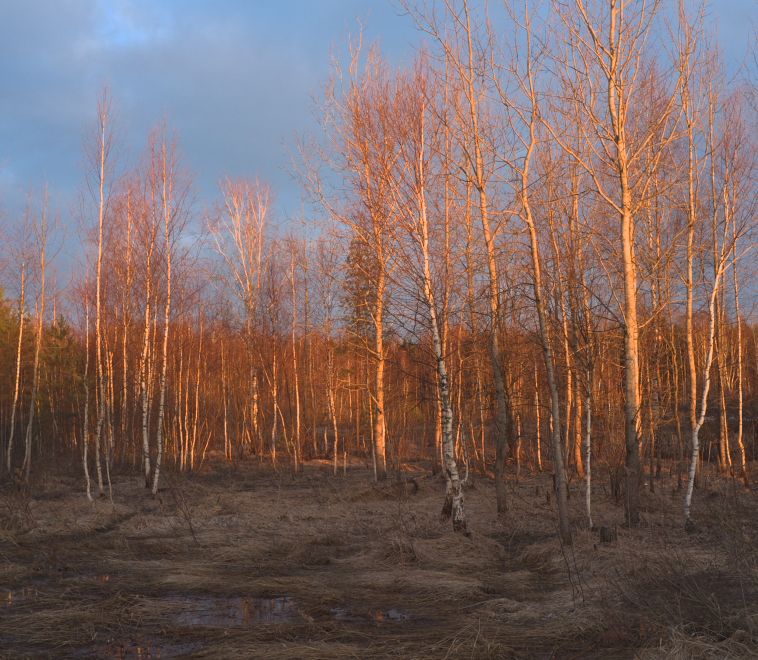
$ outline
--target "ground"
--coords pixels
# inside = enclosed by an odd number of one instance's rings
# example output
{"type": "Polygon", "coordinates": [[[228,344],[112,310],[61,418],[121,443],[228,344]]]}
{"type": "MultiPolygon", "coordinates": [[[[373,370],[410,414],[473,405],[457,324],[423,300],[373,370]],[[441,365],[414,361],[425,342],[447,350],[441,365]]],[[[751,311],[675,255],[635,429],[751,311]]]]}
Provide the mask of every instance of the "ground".
{"type": "Polygon", "coordinates": [[[560,547],[549,474],[508,478],[509,512],[497,518],[492,480],[477,475],[465,493],[470,536],[457,534],[439,518],[445,482],[417,466],[408,466],[400,480],[374,485],[369,472],[358,466],[335,478],[327,464],[309,463],[301,476],[252,462],[233,467],[217,462],[192,475],[168,475],[157,499],[151,497],[135,474],[115,474],[112,500],[86,501],[79,476],[55,476],[34,482],[30,492],[7,483],[0,494],[0,653],[1,657],[162,658],[170,657],[267,658],[737,658],[758,656],[758,493],[731,479],[708,477],[695,494],[696,529],[685,533],[681,519],[681,493],[666,471],[644,495],[643,526],[634,530],[622,527],[623,505],[611,496],[607,472],[598,471],[594,496],[594,523],[617,537],[607,544],[584,521],[582,484],[573,481],[570,502],[575,531],[574,547],[560,547]]]}

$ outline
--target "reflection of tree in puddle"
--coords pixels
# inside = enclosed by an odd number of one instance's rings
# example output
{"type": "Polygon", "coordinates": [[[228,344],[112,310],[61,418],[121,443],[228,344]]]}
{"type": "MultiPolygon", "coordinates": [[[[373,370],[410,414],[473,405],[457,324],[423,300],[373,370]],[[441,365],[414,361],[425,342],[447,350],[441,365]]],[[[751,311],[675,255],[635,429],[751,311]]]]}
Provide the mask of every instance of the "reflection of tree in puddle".
{"type": "Polygon", "coordinates": [[[242,620],[245,625],[260,623],[270,623],[280,621],[290,621],[295,613],[294,604],[291,599],[286,596],[266,599],[261,598],[245,599],[241,599],[241,608],[242,620]]]}
{"type": "Polygon", "coordinates": [[[268,624],[287,623],[293,621],[297,616],[297,611],[294,600],[287,596],[267,598],[250,597],[246,598],[216,598],[210,597],[184,598],[180,602],[183,606],[176,619],[180,625],[230,626],[248,626],[260,624],[268,624]]]}
{"type": "Polygon", "coordinates": [[[333,618],[337,620],[347,620],[354,619],[357,618],[351,615],[347,608],[341,607],[334,607],[330,609],[330,613],[333,618]]]}
{"type": "Polygon", "coordinates": [[[405,621],[409,619],[409,615],[401,610],[395,608],[391,608],[387,610],[373,610],[368,613],[374,623],[379,624],[387,622],[395,623],[405,621]]]}
{"type": "Polygon", "coordinates": [[[3,607],[10,607],[14,605],[37,597],[39,594],[38,590],[34,587],[24,587],[16,590],[4,590],[0,591],[0,601],[3,607]]]}
{"type": "Polygon", "coordinates": [[[406,612],[397,608],[392,608],[385,610],[369,610],[366,615],[359,616],[345,607],[333,607],[330,611],[331,616],[336,620],[340,621],[357,623],[364,622],[368,619],[373,625],[380,625],[384,623],[397,623],[406,621],[410,619],[410,615],[406,612]]]}

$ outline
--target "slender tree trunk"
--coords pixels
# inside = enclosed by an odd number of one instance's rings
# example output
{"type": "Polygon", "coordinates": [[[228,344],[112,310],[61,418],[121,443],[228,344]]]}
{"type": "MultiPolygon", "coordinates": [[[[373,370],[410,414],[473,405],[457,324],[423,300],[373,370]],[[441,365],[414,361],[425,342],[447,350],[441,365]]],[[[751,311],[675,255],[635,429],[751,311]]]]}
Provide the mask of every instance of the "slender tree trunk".
{"type": "MultiPolygon", "coordinates": [[[[628,178],[628,168],[626,160],[626,144],[623,128],[617,134],[617,141],[622,208],[621,216],[622,260],[624,288],[624,367],[626,456],[625,461],[626,484],[625,493],[625,513],[627,525],[636,526],[640,524],[640,490],[641,468],[639,441],[640,414],[641,408],[639,382],[639,328],[637,312],[637,270],[634,252],[634,219],[632,215],[632,201],[628,178]]],[[[610,97],[614,96],[616,91],[610,91],[610,97]]],[[[613,85],[608,86],[613,90],[613,85]]]]}
{"type": "Polygon", "coordinates": [[[231,461],[231,453],[229,441],[228,420],[228,380],[226,370],[226,366],[224,345],[222,339],[221,348],[221,389],[223,405],[223,423],[224,445],[224,453],[226,461],[231,461]]]}
{"type": "MultiPolygon", "coordinates": [[[[688,379],[688,406],[690,433],[690,466],[684,505],[685,526],[689,520],[692,494],[691,490],[694,486],[699,455],[699,430],[697,410],[697,368],[695,355],[693,310],[695,289],[694,274],[694,243],[696,223],[696,210],[697,206],[695,181],[696,167],[696,158],[693,120],[690,103],[689,87],[686,83],[682,90],[682,105],[687,125],[688,147],[688,204],[687,209],[688,215],[686,265],[687,272],[686,287],[686,332],[688,379]]],[[[707,393],[710,386],[710,362],[705,366],[703,391],[707,393]]],[[[713,326],[711,342],[715,341],[715,326],[713,326]]],[[[710,360],[712,343],[708,354],[710,360]]],[[[712,325],[715,319],[711,318],[712,325]]]]}
{"type": "Polygon", "coordinates": [[[737,240],[736,231],[733,236],[732,253],[733,286],[734,292],[736,328],[737,360],[737,403],[738,407],[737,418],[737,443],[740,454],[741,476],[745,486],[749,486],[747,457],[745,444],[743,436],[743,403],[744,399],[743,388],[743,361],[742,328],[737,260],[737,240]]]}
{"type": "Polygon", "coordinates": [[[150,384],[152,380],[152,374],[150,354],[150,350],[152,343],[152,333],[153,323],[151,306],[152,298],[151,284],[152,286],[151,262],[154,242],[151,240],[147,255],[145,305],[145,319],[140,369],[140,379],[142,418],[141,428],[142,432],[142,459],[145,488],[150,488],[152,472],[151,467],[149,430],[150,412],[150,384]]]}
{"type": "Polygon", "coordinates": [[[195,470],[195,452],[198,440],[200,411],[200,392],[201,372],[203,341],[203,319],[200,319],[200,332],[195,380],[194,403],[192,437],[189,466],[190,470],[195,470]]]}
{"type": "Polygon", "coordinates": [[[445,501],[442,511],[443,518],[451,518],[454,531],[467,533],[467,526],[464,508],[464,495],[455,457],[455,447],[453,433],[453,418],[449,382],[440,323],[433,287],[429,242],[429,228],[426,203],[425,142],[424,108],[422,103],[420,116],[418,153],[415,166],[416,192],[418,207],[418,236],[423,266],[423,291],[429,314],[438,380],[439,406],[441,411],[442,449],[447,487],[445,501]]]}
{"type": "Polygon", "coordinates": [[[553,464],[559,519],[559,529],[562,542],[568,545],[572,544],[572,538],[568,512],[566,481],[561,438],[560,403],[551,338],[549,332],[547,317],[543,299],[542,275],[537,234],[528,196],[528,180],[529,170],[527,161],[522,172],[522,181],[521,196],[524,209],[524,219],[527,226],[530,238],[534,295],[537,311],[541,342],[550,396],[553,423],[551,437],[553,453],[553,464]]]}
{"type": "MultiPolygon", "coordinates": [[[[688,480],[684,503],[684,516],[685,528],[691,525],[691,506],[697,467],[699,459],[699,432],[704,422],[707,411],[708,397],[711,384],[711,370],[715,358],[718,317],[718,302],[721,281],[727,260],[727,251],[726,244],[729,227],[729,222],[725,221],[720,251],[717,246],[718,242],[715,222],[713,226],[714,256],[714,277],[709,298],[709,332],[706,347],[706,358],[703,370],[703,380],[699,415],[697,411],[697,375],[695,359],[693,317],[694,280],[693,275],[694,248],[693,244],[697,209],[695,181],[696,167],[694,130],[691,112],[689,86],[685,83],[682,93],[682,101],[687,124],[689,160],[688,165],[688,234],[687,257],[687,346],[690,377],[690,404],[691,450],[688,480]]],[[[713,116],[715,101],[713,94],[709,92],[709,130],[707,141],[709,151],[715,149],[715,141],[713,135],[713,116]]],[[[715,177],[712,166],[711,172],[712,186],[715,191],[715,177]]],[[[711,161],[715,156],[711,153],[711,161]]]]}
{"type": "MultiPolygon", "coordinates": [[[[720,429],[719,440],[719,463],[722,473],[726,474],[729,472],[732,463],[729,436],[728,413],[726,403],[726,380],[727,382],[725,359],[727,357],[722,354],[725,349],[724,342],[725,329],[722,322],[720,323],[721,329],[719,333],[720,341],[717,340],[718,353],[719,355],[717,367],[719,390],[719,425],[720,429]]],[[[723,305],[718,306],[723,310],[723,305]]]]}
{"type": "Polygon", "coordinates": [[[185,442],[188,410],[187,412],[188,399],[183,395],[189,385],[189,376],[184,384],[184,354],[183,345],[180,343],[179,352],[179,361],[178,368],[175,374],[174,379],[176,383],[176,398],[178,406],[178,410],[176,415],[179,458],[179,466],[180,470],[184,470],[186,452],[185,447],[185,442]]]}
{"type": "Polygon", "coordinates": [[[296,336],[297,320],[296,285],[295,260],[295,248],[294,243],[292,247],[291,270],[292,320],[291,335],[292,363],[294,384],[295,402],[295,419],[292,437],[293,441],[293,469],[296,474],[302,470],[301,459],[301,417],[300,394],[296,336]]]}
{"type": "MultiPolygon", "coordinates": [[[[527,30],[526,41],[527,74],[525,80],[529,94],[530,103],[527,127],[528,131],[528,139],[521,169],[519,196],[523,211],[522,216],[529,234],[534,298],[537,312],[540,339],[546,371],[547,382],[550,393],[551,412],[553,419],[552,440],[554,481],[558,506],[559,530],[562,543],[569,545],[573,543],[568,510],[566,477],[563,450],[561,440],[560,401],[552,342],[544,299],[544,291],[542,279],[542,268],[536,224],[532,211],[530,195],[530,169],[532,156],[537,143],[536,131],[539,120],[536,94],[531,67],[531,33],[527,30]]],[[[567,390],[566,431],[569,436],[570,411],[568,407],[572,389],[570,377],[571,371],[567,321],[562,292],[560,292],[563,317],[564,340],[567,360],[567,390]]],[[[556,244],[556,256],[559,250],[556,244]]]]}
{"type": "Polygon", "coordinates": [[[85,479],[86,495],[89,501],[93,500],[91,492],[91,482],[88,461],[89,429],[89,399],[90,395],[89,380],[89,365],[90,359],[89,350],[90,346],[89,337],[89,301],[85,299],[85,365],[83,377],[84,389],[84,409],[82,434],[83,450],[82,458],[83,464],[83,470],[85,479]]]}
{"type": "Polygon", "coordinates": [[[536,452],[537,464],[539,472],[543,471],[541,439],[541,406],[539,392],[539,386],[537,366],[535,361],[534,381],[535,383],[535,392],[534,396],[535,406],[536,442],[536,452]]]}
{"type": "Polygon", "coordinates": [[[162,205],[164,224],[164,242],[166,253],[166,298],[164,314],[164,326],[162,356],[162,365],[160,378],[159,403],[157,422],[156,455],[153,477],[152,490],[153,497],[157,494],[158,490],[163,451],[163,428],[165,411],[166,385],[171,307],[172,279],[172,264],[171,225],[173,210],[173,171],[170,171],[169,155],[167,151],[167,145],[164,138],[161,148],[162,205]]]}
{"type": "Polygon", "coordinates": [[[510,405],[507,394],[499,344],[500,314],[500,292],[495,239],[491,226],[490,213],[482,148],[482,136],[480,132],[478,103],[475,85],[474,51],[469,9],[466,0],[464,0],[464,11],[466,24],[467,54],[468,60],[465,66],[466,94],[468,105],[473,156],[470,163],[473,169],[473,184],[478,193],[480,216],[486,251],[489,293],[489,328],[488,347],[493,376],[495,395],[495,439],[496,443],[495,476],[497,511],[501,513],[507,511],[507,499],[504,480],[504,471],[508,440],[511,432],[510,405]]]}
{"type": "MultiPolygon", "coordinates": [[[[566,369],[565,408],[565,438],[566,460],[570,459],[571,445],[577,431],[572,425],[572,417],[579,404],[578,397],[574,397],[575,383],[567,308],[563,283],[563,269],[560,249],[558,243],[553,218],[553,209],[549,208],[547,213],[556,266],[557,293],[556,291],[557,305],[561,313],[562,344],[566,369]]],[[[583,477],[583,469],[581,455],[581,443],[578,448],[574,443],[576,470],[578,475],[583,477]]],[[[530,235],[530,242],[536,242],[536,229],[535,236],[530,235]]],[[[523,184],[523,194],[527,195],[528,188],[523,184]]],[[[578,429],[579,437],[582,430],[578,429]]],[[[537,103],[533,96],[533,103],[537,103]]],[[[548,185],[553,183],[549,180],[548,185]]]]}
{"type": "Polygon", "coordinates": [[[21,376],[22,347],[24,330],[25,300],[25,264],[22,264],[21,271],[21,286],[19,304],[19,325],[16,358],[16,363],[14,393],[11,414],[10,426],[6,454],[6,469],[10,475],[11,469],[14,443],[16,412],[18,406],[21,376]]]}
{"type": "Polygon", "coordinates": [[[47,224],[47,193],[45,193],[41,215],[38,237],[39,241],[40,291],[39,303],[36,308],[37,318],[37,327],[33,366],[31,395],[25,440],[25,452],[23,466],[25,482],[29,482],[32,458],[32,448],[33,426],[38,394],[41,350],[43,345],[46,286],[46,272],[47,224]]]}
{"type": "MultiPolygon", "coordinates": [[[[699,455],[699,432],[704,422],[707,410],[707,402],[711,381],[710,371],[714,361],[716,325],[716,300],[719,289],[720,278],[723,271],[723,263],[717,273],[710,296],[709,307],[709,333],[706,358],[703,375],[703,383],[700,404],[700,411],[692,427],[690,464],[687,488],[684,503],[684,512],[685,526],[691,524],[691,507],[696,471],[699,455]]],[[[691,343],[688,337],[688,344],[691,343]]]]}
{"type": "Polygon", "coordinates": [[[375,476],[377,480],[385,480],[387,475],[386,458],[385,389],[384,385],[385,375],[384,328],[384,302],[386,283],[386,277],[383,264],[380,263],[376,287],[376,300],[374,318],[375,343],[374,347],[376,366],[375,371],[373,429],[373,456],[375,467],[375,476]]]}
{"type": "Polygon", "coordinates": [[[43,276],[41,303],[36,309],[37,315],[37,323],[33,366],[32,379],[32,386],[28,417],[25,436],[25,453],[23,463],[24,478],[28,483],[30,474],[32,458],[32,449],[33,429],[39,385],[39,377],[40,357],[43,340],[44,327],[43,323],[44,313],[44,274],[43,276]]]}
{"type": "Polygon", "coordinates": [[[333,474],[336,478],[338,471],[338,455],[339,437],[338,422],[335,395],[334,370],[334,351],[330,345],[327,349],[328,353],[327,358],[327,388],[329,412],[332,424],[333,438],[333,474]]]}
{"type": "MultiPolygon", "coordinates": [[[[102,445],[103,430],[106,414],[107,398],[103,343],[102,276],[102,268],[104,244],[104,230],[106,206],[105,188],[106,184],[106,167],[108,152],[108,144],[109,102],[105,92],[98,106],[98,170],[97,174],[98,188],[98,241],[96,271],[96,305],[95,309],[96,359],[97,414],[96,431],[96,449],[99,465],[99,449],[102,445]]],[[[109,461],[110,452],[106,452],[106,462],[109,461]]],[[[103,492],[99,478],[100,496],[103,492]]]]}
{"type": "Polygon", "coordinates": [[[133,225],[132,192],[131,187],[127,192],[127,235],[126,258],[126,279],[124,290],[122,340],[122,370],[120,431],[121,441],[126,449],[129,426],[128,420],[129,402],[129,383],[128,376],[129,366],[127,341],[130,334],[131,306],[133,282],[133,225]]]}
{"type": "Polygon", "coordinates": [[[587,383],[586,392],[585,411],[584,456],[585,462],[584,466],[585,470],[585,503],[589,529],[593,529],[591,498],[592,475],[591,464],[591,437],[592,409],[592,369],[588,368],[586,372],[587,383]]]}
{"type": "Polygon", "coordinates": [[[277,440],[279,405],[278,400],[277,363],[276,346],[272,346],[272,375],[270,380],[270,384],[272,400],[273,414],[271,434],[271,444],[270,448],[272,463],[276,470],[277,453],[276,440],[277,440]]]}

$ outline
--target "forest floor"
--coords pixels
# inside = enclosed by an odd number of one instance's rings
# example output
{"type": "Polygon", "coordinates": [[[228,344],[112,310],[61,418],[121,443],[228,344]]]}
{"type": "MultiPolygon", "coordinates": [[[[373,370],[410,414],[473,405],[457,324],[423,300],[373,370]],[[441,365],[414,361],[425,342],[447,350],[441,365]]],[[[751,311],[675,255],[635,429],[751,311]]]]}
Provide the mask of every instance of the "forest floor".
{"type": "Polygon", "coordinates": [[[643,526],[633,530],[622,527],[623,506],[608,495],[608,477],[599,472],[594,500],[595,524],[615,528],[617,539],[605,544],[584,522],[582,484],[573,481],[570,502],[576,532],[573,547],[560,547],[549,474],[508,479],[509,512],[497,519],[492,481],[476,476],[465,494],[471,536],[456,534],[438,518],[445,489],[443,480],[409,466],[401,481],[374,484],[368,471],[360,467],[334,478],[327,464],[309,463],[299,477],[250,462],[234,468],[218,463],[190,476],[168,475],[156,500],[145,491],[138,476],[115,475],[112,504],[107,498],[90,503],[83,496],[80,478],[59,476],[35,483],[30,495],[6,484],[0,492],[0,657],[144,658],[171,657],[266,658],[735,658],[758,656],[758,492],[714,476],[695,493],[696,530],[685,533],[681,523],[681,495],[668,477],[657,480],[655,494],[644,489],[643,526]]]}

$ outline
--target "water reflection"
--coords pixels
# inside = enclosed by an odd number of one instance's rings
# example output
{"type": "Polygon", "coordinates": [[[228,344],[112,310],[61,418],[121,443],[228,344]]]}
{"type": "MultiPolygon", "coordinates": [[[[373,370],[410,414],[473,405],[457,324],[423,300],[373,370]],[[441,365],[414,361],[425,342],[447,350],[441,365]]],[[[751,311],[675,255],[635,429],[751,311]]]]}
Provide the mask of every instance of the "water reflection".
{"type": "Polygon", "coordinates": [[[288,596],[280,596],[270,598],[248,597],[227,598],[209,597],[183,598],[179,599],[180,611],[176,617],[177,624],[190,626],[198,625],[218,627],[249,626],[264,624],[278,624],[291,622],[299,616],[294,600],[288,596]]]}
{"type": "Polygon", "coordinates": [[[0,590],[0,601],[3,607],[9,607],[35,598],[40,594],[36,587],[25,587],[15,590],[0,590]]]}
{"type": "Polygon", "coordinates": [[[409,615],[403,611],[397,608],[391,608],[387,610],[373,610],[369,612],[369,616],[375,624],[379,624],[387,622],[396,623],[405,621],[409,619],[409,615]]]}
{"type": "Polygon", "coordinates": [[[345,607],[331,607],[330,612],[331,617],[339,621],[346,622],[359,623],[366,620],[375,625],[380,625],[386,623],[398,623],[406,621],[410,619],[410,615],[406,612],[398,608],[369,610],[365,615],[359,615],[345,607]]]}

